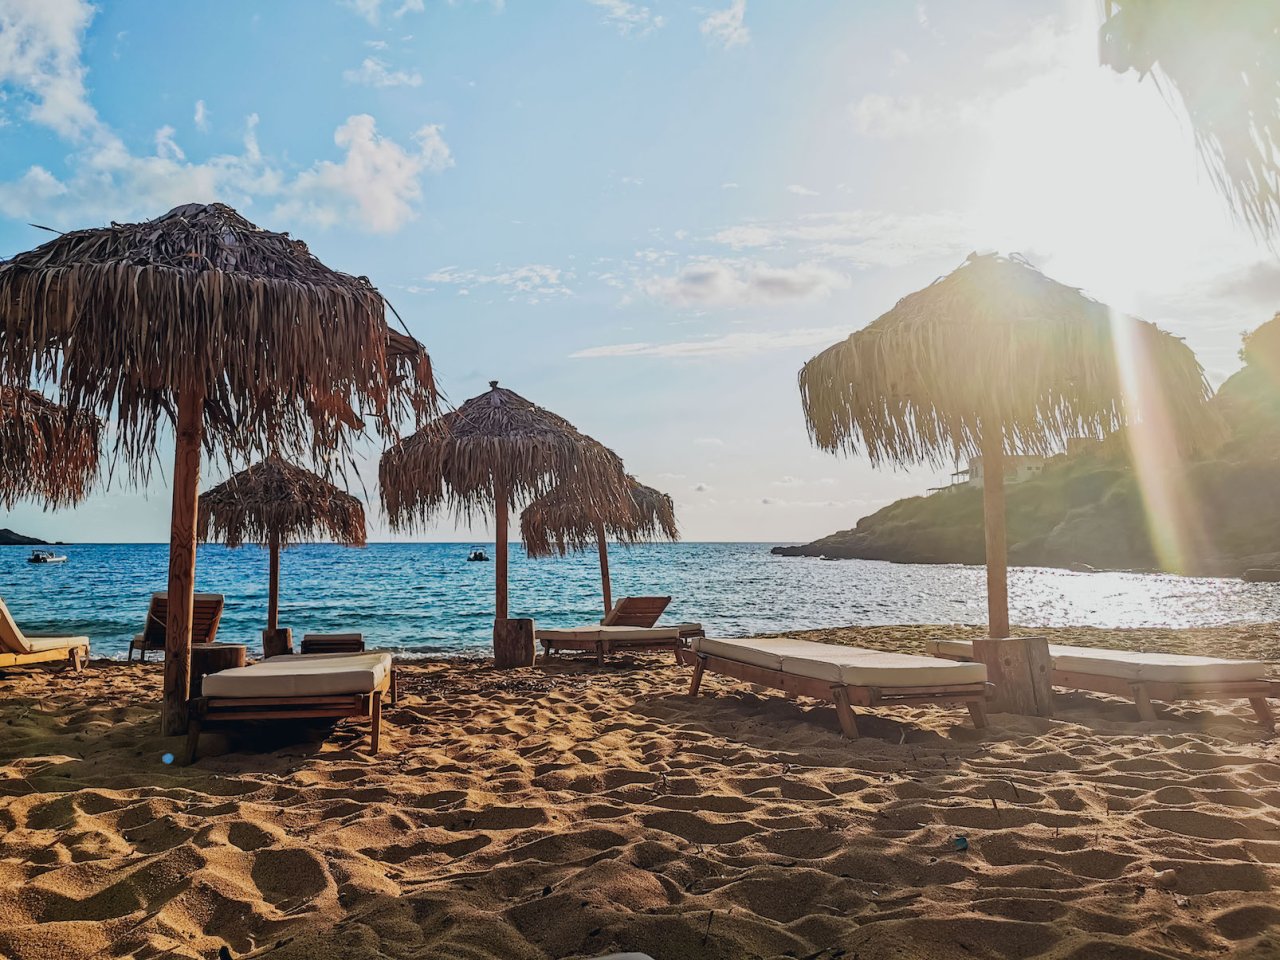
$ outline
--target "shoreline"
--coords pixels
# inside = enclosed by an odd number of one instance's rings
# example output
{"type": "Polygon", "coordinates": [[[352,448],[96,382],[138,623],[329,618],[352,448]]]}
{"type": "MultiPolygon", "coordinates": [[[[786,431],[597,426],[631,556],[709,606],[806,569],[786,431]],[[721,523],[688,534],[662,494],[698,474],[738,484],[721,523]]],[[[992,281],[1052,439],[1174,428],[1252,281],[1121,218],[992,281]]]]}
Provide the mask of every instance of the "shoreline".
{"type": "MultiPolygon", "coordinates": [[[[6,830],[0,834],[0,952],[18,960],[145,954],[205,959],[225,944],[236,958],[258,951],[272,960],[430,956],[515,960],[595,957],[616,950],[643,950],[662,960],[859,956],[1096,957],[1250,956],[1265,951],[1280,914],[1271,892],[1280,882],[1280,769],[1245,703],[1161,705],[1156,723],[1133,722],[1130,704],[1096,695],[1060,695],[1057,720],[994,715],[989,731],[974,731],[963,711],[928,706],[859,711],[860,741],[842,741],[830,706],[753,692],[749,686],[709,675],[698,699],[686,696],[689,672],[660,657],[605,665],[560,662],[500,674],[478,659],[405,662],[402,702],[385,713],[383,753],[368,755],[365,725],[345,722],[324,738],[276,725],[234,737],[206,735],[200,761],[185,769],[161,761],[181,740],[158,736],[159,663],[128,667],[96,660],[82,678],[29,670],[0,677],[0,793],[6,830]]],[[[801,631],[798,636],[912,652],[933,626],[801,631]]],[[[1275,649],[1277,624],[1264,629],[1157,631],[1173,648],[1204,645],[1275,649]]],[[[1137,647],[1153,642],[1154,631],[1025,631],[1137,647]]]]}

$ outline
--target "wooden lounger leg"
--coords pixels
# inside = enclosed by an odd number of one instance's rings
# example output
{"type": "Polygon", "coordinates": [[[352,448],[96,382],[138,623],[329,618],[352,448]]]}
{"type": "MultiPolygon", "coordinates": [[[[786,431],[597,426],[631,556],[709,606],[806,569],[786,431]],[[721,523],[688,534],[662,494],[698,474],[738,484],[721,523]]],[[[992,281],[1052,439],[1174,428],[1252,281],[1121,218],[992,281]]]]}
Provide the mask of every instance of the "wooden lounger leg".
{"type": "Polygon", "coordinates": [[[1270,731],[1274,731],[1275,725],[1275,720],[1267,699],[1263,697],[1250,698],[1249,702],[1254,710],[1261,725],[1270,731]]]}
{"type": "Polygon", "coordinates": [[[698,694],[703,675],[706,665],[706,658],[702,655],[697,656],[689,692],[690,697],[698,694]]]}
{"type": "Polygon", "coordinates": [[[844,736],[851,740],[857,740],[859,735],[846,688],[842,686],[834,686],[832,690],[837,715],[844,736]]]}
{"type": "Polygon", "coordinates": [[[971,716],[973,724],[976,729],[985,729],[987,726],[987,720],[985,706],[982,702],[976,701],[968,701],[967,706],[971,716]]]}
{"type": "Polygon", "coordinates": [[[605,657],[604,642],[602,641],[597,641],[596,648],[596,665],[603,666],[605,657]]]}
{"type": "Polygon", "coordinates": [[[392,705],[398,705],[400,692],[399,683],[399,672],[394,668],[391,669],[391,701],[392,705]]]}
{"type": "Polygon", "coordinates": [[[1134,684],[1132,688],[1137,709],[1140,719],[1144,721],[1155,721],[1157,718],[1145,685],[1140,683],[1134,684]]]}
{"type": "Polygon", "coordinates": [[[199,715],[194,710],[189,720],[188,733],[182,762],[184,766],[189,765],[195,761],[197,752],[202,723],[199,715]]]}
{"type": "Polygon", "coordinates": [[[371,711],[372,717],[371,740],[371,752],[376,755],[380,749],[382,709],[382,696],[381,692],[375,692],[372,696],[371,711]]]}
{"type": "Polygon", "coordinates": [[[552,655],[551,645],[549,641],[545,640],[541,641],[543,648],[542,662],[545,664],[548,663],[552,655]]]}

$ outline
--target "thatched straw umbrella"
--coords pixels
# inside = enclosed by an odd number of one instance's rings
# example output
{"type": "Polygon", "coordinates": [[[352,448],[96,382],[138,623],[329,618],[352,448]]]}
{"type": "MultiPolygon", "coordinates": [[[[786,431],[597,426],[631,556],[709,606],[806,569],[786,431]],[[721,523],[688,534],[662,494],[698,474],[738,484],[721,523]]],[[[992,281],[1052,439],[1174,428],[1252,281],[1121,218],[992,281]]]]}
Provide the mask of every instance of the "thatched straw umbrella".
{"type": "MultiPolygon", "coordinates": [[[[490,390],[469,400],[433,424],[393,446],[382,458],[379,471],[382,500],[393,527],[408,529],[447,508],[462,520],[493,512],[495,522],[495,659],[500,667],[516,665],[524,660],[523,626],[508,625],[508,512],[520,503],[542,495],[559,484],[568,488],[584,510],[609,510],[625,496],[626,478],[620,459],[600,443],[583,434],[564,419],[491,380],[490,390]]],[[[531,663],[533,646],[530,631],[526,652],[531,663]]]]}
{"type": "Polygon", "coordinates": [[[628,476],[628,490],[622,502],[606,513],[583,511],[578,497],[570,490],[559,487],[531,502],[521,513],[520,524],[523,543],[529,557],[542,557],[589,549],[593,544],[598,550],[601,574],[604,612],[608,614],[612,607],[607,541],[610,536],[626,545],[660,538],[676,542],[679,536],[671,497],[628,476]]]}
{"type": "Polygon", "coordinates": [[[100,460],[101,422],[97,417],[82,413],[73,413],[32,390],[0,385],[0,504],[9,509],[20,499],[34,496],[52,508],[71,505],[83,499],[97,477],[100,460]]]}
{"type": "Polygon", "coordinates": [[[1280,4],[1265,0],[1206,3],[1166,0],[1105,0],[1105,20],[1100,32],[1101,61],[1121,74],[1133,69],[1143,78],[1151,74],[1164,93],[1172,92],[1185,108],[1203,163],[1239,217],[1259,232],[1273,236],[1280,232],[1280,4]]]}
{"type": "Polygon", "coordinates": [[[1019,258],[971,255],[956,271],[898,302],[892,311],[807,362],[798,378],[812,441],[828,451],[854,453],[863,445],[872,464],[946,463],[978,454],[982,455],[990,637],[1009,636],[1003,478],[1005,453],[1049,455],[1073,436],[1102,437],[1136,416],[1167,424],[1173,437],[1192,443],[1208,439],[1214,426],[1206,403],[1211,391],[1191,349],[1152,324],[1119,315],[1071,287],[1053,281],[1019,258]]]}
{"type": "Polygon", "coordinates": [[[325,538],[350,546],[365,546],[367,529],[362,501],[313,473],[273,455],[235,475],[199,496],[198,533],[201,540],[217,539],[232,548],[250,542],[269,545],[269,596],[266,635],[273,638],[278,628],[280,553],[283,546],[325,538]]]}
{"type": "Polygon", "coordinates": [[[384,437],[394,436],[399,422],[412,411],[422,423],[435,411],[435,392],[429,360],[420,345],[389,330],[384,300],[368,279],[335,272],[316,259],[301,241],[256,227],[227,206],[191,204],[150,221],[73,231],[0,264],[0,382],[21,383],[32,375],[58,383],[62,399],[72,411],[116,415],[116,455],[141,476],[149,470],[163,422],[173,422],[176,430],[166,644],[164,731],[171,734],[185,730],[190,671],[190,640],[201,447],[228,457],[278,451],[289,458],[337,456],[346,446],[348,432],[370,417],[384,437]]]}

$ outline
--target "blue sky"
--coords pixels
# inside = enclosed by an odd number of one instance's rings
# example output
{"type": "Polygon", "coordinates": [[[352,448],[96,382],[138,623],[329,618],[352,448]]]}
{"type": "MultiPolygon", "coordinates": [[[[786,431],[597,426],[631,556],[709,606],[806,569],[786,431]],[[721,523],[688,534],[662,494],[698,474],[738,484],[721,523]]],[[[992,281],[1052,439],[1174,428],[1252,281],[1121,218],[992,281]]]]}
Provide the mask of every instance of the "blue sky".
{"type": "MultiPolygon", "coordinates": [[[[1231,221],[1197,163],[1185,123],[1151,84],[1097,67],[1093,0],[983,0],[962,4],[824,0],[708,0],[704,3],[609,0],[286,0],[208,4],[65,0],[0,0],[0,257],[44,241],[31,222],[62,229],[155,216],[182,202],[224,200],[264,227],[295,233],[331,266],[370,276],[432,353],[446,394],[459,403],[496,378],[615,448],[638,477],[673,494],[687,539],[801,540],[845,527],[878,506],[941,481],[935,470],[881,471],[810,448],[794,378],[802,362],[979,250],[1021,251],[1052,275],[1187,337],[1216,383],[1238,367],[1239,333],[1269,319],[1280,300],[1278,261],[1231,221]]],[[[165,540],[168,520],[167,449],[148,489],[116,481],[75,510],[50,515],[25,504],[0,523],[55,539],[165,540]]],[[[447,521],[425,534],[432,539],[472,539],[447,521]]],[[[366,446],[364,479],[373,490],[377,449],[366,446]]]]}

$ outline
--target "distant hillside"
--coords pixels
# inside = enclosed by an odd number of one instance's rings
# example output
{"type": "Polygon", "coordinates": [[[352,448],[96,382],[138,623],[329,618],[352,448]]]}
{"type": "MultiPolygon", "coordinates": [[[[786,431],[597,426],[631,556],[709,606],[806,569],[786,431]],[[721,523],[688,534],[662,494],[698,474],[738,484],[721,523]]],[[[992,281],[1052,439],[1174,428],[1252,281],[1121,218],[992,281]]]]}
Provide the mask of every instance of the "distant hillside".
{"type": "MultiPolygon", "coordinates": [[[[1280,371],[1280,315],[1247,338],[1241,355],[1247,365],[1223,384],[1214,400],[1228,426],[1228,439],[1211,459],[1200,460],[1163,478],[1182,490],[1188,511],[1182,528],[1191,531],[1186,557],[1157,557],[1137,476],[1122,444],[1112,444],[1092,454],[1052,458],[1039,477],[1007,487],[1007,522],[1010,563],[1025,565],[1069,566],[1081,564],[1102,568],[1167,569],[1175,572],[1235,575],[1253,566],[1280,566],[1280,378],[1268,371],[1280,371]]],[[[871,559],[918,563],[983,563],[985,558],[981,490],[966,485],[929,496],[902,499],[858,521],[856,526],[801,546],[774,548],[776,554],[871,559]]]]}
{"type": "Polygon", "coordinates": [[[36,538],[29,537],[19,534],[8,528],[0,528],[0,545],[27,545],[34,546],[47,545],[47,541],[36,538]]]}

